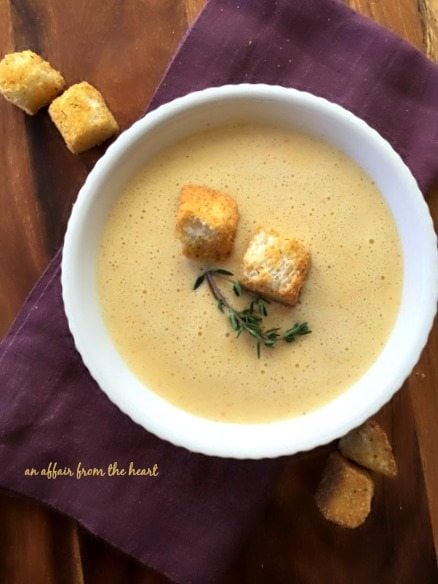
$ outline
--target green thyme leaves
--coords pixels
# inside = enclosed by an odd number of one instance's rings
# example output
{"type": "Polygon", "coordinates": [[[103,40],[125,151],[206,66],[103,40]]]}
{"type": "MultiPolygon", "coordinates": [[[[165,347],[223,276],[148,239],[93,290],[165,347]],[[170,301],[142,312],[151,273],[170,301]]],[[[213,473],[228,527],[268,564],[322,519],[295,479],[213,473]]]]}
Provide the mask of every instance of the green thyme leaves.
{"type": "Polygon", "coordinates": [[[244,287],[239,281],[231,279],[232,273],[223,269],[209,269],[199,276],[194,283],[193,290],[198,289],[205,281],[216,301],[218,309],[228,317],[229,324],[238,337],[244,332],[255,339],[257,355],[260,359],[261,347],[274,348],[279,341],[290,343],[294,341],[300,336],[306,335],[311,332],[307,322],[297,323],[283,333],[280,328],[264,329],[264,320],[268,315],[268,306],[271,301],[259,296],[252,296],[247,306],[241,310],[234,309],[219,287],[216,280],[223,279],[230,284],[235,295],[241,297],[246,291],[244,287]]]}

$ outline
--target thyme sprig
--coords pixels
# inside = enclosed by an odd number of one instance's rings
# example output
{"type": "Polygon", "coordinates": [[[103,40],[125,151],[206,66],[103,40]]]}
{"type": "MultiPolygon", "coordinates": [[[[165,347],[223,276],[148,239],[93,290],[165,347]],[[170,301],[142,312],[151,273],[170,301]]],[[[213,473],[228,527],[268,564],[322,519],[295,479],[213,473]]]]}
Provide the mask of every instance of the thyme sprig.
{"type": "Polygon", "coordinates": [[[311,332],[307,322],[297,323],[283,333],[279,327],[267,329],[263,326],[264,318],[268,316],[268,310],[269,300],[261,296],[251,295],[251,299],[245,309],[237,310],[232,306],[217,284],[216,279],[221,278],[231,283],[234,294],[239,297],[247,291],[239,281],[231,279],[234,274],[224,269],[207,269],[196,279],[193,289],[198,289],[205,281],[216,301],[218,309],[227,316],[231,327],[238,338],[244,331],[256,340],[256,351],[259,359],[261,352],[261,347],[274,348],[278,341],[282,340],[288,343],[295,341],[298,336],[306,335],[311,332]]]}

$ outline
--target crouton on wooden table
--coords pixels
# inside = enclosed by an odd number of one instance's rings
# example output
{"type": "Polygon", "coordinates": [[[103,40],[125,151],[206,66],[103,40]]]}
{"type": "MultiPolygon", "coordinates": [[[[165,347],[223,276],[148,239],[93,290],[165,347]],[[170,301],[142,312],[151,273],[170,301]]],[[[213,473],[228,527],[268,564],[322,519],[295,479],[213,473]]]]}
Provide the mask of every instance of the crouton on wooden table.
{"type": "Polygon", "coordinates": [[[246,288],[261,295],[266,296],[288,305],[294,305],[298,300],[301,289],[307,275],[310,264],[310,253],[304,245],[296,239],[284,237],[273,230],[259,229],[250,242],[243,259],[242,282],[246,288]]]}
{"type": "Polygon", "coordinates": [[[7,100],[30,115],[34,115],[38,110],[47,105],[64,90],[65,82],[63,76],[46,61],[37,54],[30,50],[7,54],[0,62],[0,91],[7,100]]]}
{"type": "Polygon", "coordinates": [[[176,225],[177,235],[181,242],[183,254],[189,258],[217,261],[225,258],[231,253],[236,233],[239,216],[237,204],[232,197],[225,193],[204,186],[184,185],[181,190],[176,225]]]}
{"type": "Polygon", "coordinates": [[[383,474],[390,477],[395,477],[397,474],[397,466],[393,454],[392,449],[386,434],[376,421],[369,420],[361,426],[351,431],[339,440],[339,448],[344,456],[369,469],[383,474]]]}
{"type": "Polygon", "coordinates": [[[371,510],[371,503],[374,491],[374,484],[368,472],[358,467],[335,452],[329,456],[323,475],[315,496],[316,503],[321,512],[326,519],[343,527],[352,528],[357,528],[364,522],[371,510]]]}
{"type": "Polygon", "coordinates": [[[107,106],[101,93],[87,82],[81,82],[70,87],[60,96],[53,101],[49,108],[49,114],[62,136],[69,150],[73,153],[79,153],[89,149],[101,143],[118,131],[119,127],[113,115],[107,106]]]}

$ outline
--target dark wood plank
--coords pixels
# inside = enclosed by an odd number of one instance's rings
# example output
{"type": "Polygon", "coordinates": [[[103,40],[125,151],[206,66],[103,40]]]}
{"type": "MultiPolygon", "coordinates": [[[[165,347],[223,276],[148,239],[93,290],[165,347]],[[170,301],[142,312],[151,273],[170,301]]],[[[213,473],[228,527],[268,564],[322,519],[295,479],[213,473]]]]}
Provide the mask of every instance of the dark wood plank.
{"type": "Polygon", "coordinates": [[[38,505],[26,499],[3,495],[0,499],[0,582],[7,584],[57,584],[61,582],[65,584],[84,584],[84,575],[79,545],[78,533],[75,522],[58,514],[50,512],[38,505]]]}
{"type": "MultiPolygon", "coordinates": [[[[33,171],[30,159],[25,127],[22,113],[1,99],[0,104],[0,133],[2,145],[0,160],[0,172],[2,177],[0,195],[0,282],[0,335],[2,335],[16,314],[25,296],[44,268],[49,258],[46,253],[44,224],[38,203],[34,195],[33,182],[33,171]]],[[[0,53],[14,49],[14,36],[10,6],[9,2],[1,1],[0,6],[0,53]]]]}
{"type": "MultiPolygon", "coordinates": [[[[418,363],[408,381],[409,392],[411,397],[420,452],[429,504],[429,510],[434,534],[435,550],[438,557],[438,424],[438,362],[437,358],[438,352],[438,320],[436,319],[430,335],[428,343],[418,363]]],[[[436,232],[438,228],[438,185],[429,193],[428,201],[434,221],[436,232]]]]}
{"type": "Polygon", "coordinates": [[[424,48],[427,55],[433,62],[438,62],[438,6],[435,0],[418,0],[418,8],[420,13],[423,26],[424,38],[424,48]]]}
{"type": "Polygon", "coordinates": [[[253,584],[291,582],[310,584],[326,582],[367,584],[377,582],[384,584],[410,584],[414,582],[431,583],[438,577],[430,525],[425,524],[428,520],[428,506],[425,492],[409,393],[402,390],[376,417],[390,436],[399,465],[399,475],[394,481],[374,474],[375,492],[371,514],[363,526],[355,530],[344,529],[323,520],[314,503],[314,495],[329,453],[336,448],[336,443],[291,458],[280,479],[265,510],[240,556],[225,580],[226,584],[244,582],[253,584]]]}
{"type": "Polygon", "coordinates": [[[187,21],[189,25],[193,23],[199,14],[204,5],[206,0],[184,0],[184,4],[185,8],[187,21]]]}

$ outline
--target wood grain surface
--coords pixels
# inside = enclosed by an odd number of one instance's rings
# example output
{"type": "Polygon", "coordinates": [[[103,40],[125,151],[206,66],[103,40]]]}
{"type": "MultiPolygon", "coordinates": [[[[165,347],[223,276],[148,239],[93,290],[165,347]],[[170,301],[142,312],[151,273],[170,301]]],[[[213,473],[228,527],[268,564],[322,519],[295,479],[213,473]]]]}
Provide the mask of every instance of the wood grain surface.
{"type": "MultiPolygon", "coordinates": [[[[362,530],[348,532],[324,522],[315,507],[312,496],[331,445],[292,458],[277,483],[265,509],[226,576],[224,582],[317,584],[324,583],[431,584],[438,581],[434,544],[438,545],[438,329],[436,325],[421,359],[405,386],[377,416],[392,440],[400,469],[397,480],[377,479],[373,512],[362,530]]],[[[9,51],[30,48],[47,56],[71,83],[86,79],[100,88],[124,130],[142,114],[181,38],[204,4],[204,0],[0,0],[0,56],[9,51]]],[[[30,118],[1,99],[0,104],[0,335],[6,331],[26,296],[61,242],[73,201],[87,174],[104,150],[103,146],[77,158],[67,151],[45,112],[30,118]]],[[[74,522],[27,500],[4,493],[0,496],[0,584],[162,583],[166,580],[81,530],[74,522]]],[[[438,60],[438,0],[348,0],[348,5],[398,33],[434,60],[438,60]]],[[[428,201],[436,226],[438,221],[438,188],[428,194],[428,201]]]]}

